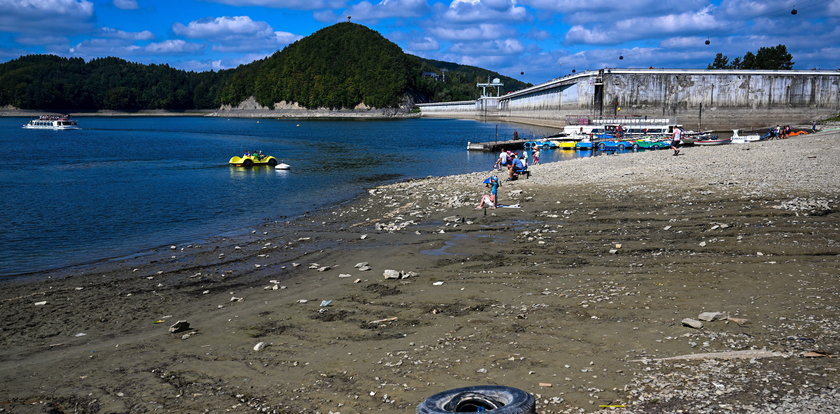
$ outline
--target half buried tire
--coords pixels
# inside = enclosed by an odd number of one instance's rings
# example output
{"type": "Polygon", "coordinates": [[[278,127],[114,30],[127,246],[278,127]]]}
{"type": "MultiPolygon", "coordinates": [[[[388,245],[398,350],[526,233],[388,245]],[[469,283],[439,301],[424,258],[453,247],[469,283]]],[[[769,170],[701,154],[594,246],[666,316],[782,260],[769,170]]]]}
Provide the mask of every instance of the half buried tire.
{"type": "Polygon", "coordinates": [[[428,398],[417,406],[416,414],[437,414],[467,412],[480,412],[487,411],[496,414],[536,414],[534,396],[524,391],[516,388],[501,386],[487,385],[453,389],[436,394],[428,398]]]}

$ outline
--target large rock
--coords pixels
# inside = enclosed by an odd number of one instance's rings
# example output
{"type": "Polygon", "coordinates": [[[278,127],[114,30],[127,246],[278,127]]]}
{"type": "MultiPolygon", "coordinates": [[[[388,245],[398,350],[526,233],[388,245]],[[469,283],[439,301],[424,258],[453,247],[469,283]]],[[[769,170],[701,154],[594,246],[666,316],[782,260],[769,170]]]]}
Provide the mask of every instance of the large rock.
{"type": "Polygon", "coordinates": [[[689,318],[686,318],[681,321],[682,325],[690,327],[696,329],[702,329],[703,327],[703,323],[697,320],[689,318]]]}

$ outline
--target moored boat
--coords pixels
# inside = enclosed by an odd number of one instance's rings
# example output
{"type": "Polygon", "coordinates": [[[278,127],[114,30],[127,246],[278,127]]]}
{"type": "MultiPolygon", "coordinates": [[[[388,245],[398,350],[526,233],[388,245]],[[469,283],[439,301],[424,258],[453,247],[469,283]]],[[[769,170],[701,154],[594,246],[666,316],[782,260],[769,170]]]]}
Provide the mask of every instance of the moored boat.
{"type": "Polygon", "coordinates": [[[68,130],[79,129],[79,128],[75,120],[71,120],[69,115],[43,115],[36,119],[31,120],[22,127],[28,129],[39,129],[62,130],[68,130]]]}
{"type": "Polygon", "coordinates": [[[731,138],[721,138],[716,135],[709,135],[703,134],[705,135],[698,136],[696,140],[694,140],[694,145],[708,146],[729,144],[732,141],[731,138]]]}
{"type": "Polygon", "coordinates": [[[759,141],[762,139],[760,135],[756,134],[744,135],[743,136],[739,134],[739,129],[733,129],[733,134],[731,138],[731,142],[739,144],[747,143],[759,141]]]}

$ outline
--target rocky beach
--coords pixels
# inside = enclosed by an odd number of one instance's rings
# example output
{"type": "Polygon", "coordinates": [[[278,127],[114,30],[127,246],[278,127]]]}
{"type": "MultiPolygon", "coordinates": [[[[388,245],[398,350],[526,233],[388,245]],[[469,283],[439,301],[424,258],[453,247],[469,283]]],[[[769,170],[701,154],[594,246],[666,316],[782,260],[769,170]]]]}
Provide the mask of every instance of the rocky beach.
{"type": "Polygon", "coordinates": [[[0,412],[37,413],[205,412],[212,413],[410,413],[428,396],[451,388],[487,384],[513,386],[535,394],[538,413],[611,411],[624,413],[837,412],[840,344],[840,178],[840,132],[832,125],[820,133],[752,144],[686,148],[676,157],[670,150],[599,156],[534,166],[530,178],[501,183],[500,202],[515,207],[477,210],[483,180],[496,171],[416,180],[369,189],[367,197],[290,221],[264,223],[242,236],[219,238],[200,244],[170,245],[134,256],[3,281],[0,412]]]}

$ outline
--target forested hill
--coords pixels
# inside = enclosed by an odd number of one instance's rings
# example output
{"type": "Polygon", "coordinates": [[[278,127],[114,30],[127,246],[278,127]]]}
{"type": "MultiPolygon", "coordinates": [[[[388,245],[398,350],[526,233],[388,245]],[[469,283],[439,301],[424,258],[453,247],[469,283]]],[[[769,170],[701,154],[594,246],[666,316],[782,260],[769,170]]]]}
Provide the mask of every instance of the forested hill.
{"type": "Polygon", "coordinates": [[[0,106],[10,105],[23,109],[66,110],[90,110],[105,109],[122,110],[157,109],[178,110],[216,107],[219,91],[229,74],[224,72],[209,72],[197,73],[174,69],[166,65],[145,65],[133,63],[114,57],[94,59],[86,63],[82,58],[64,58],[52,55],[30,55],[0,64],[0,106]]]}
{"type": "Polygon", "coordinates": [[[506,91],[521,89],[530,85],[481,68],[425,59],[404,53],[398,46],[367,27],[347,22],[327,27],[288,46],[270,57],[233,69],[216,72],[189,72],[162,65],[143,65],[112,57],[94,59],[88,62],[78,58],[65,58],[49,55],[30,55],[0,64],[0,106],[9,105],[23,109],[66,110],[119,110],[162,109],[171,110],[212,109],[224,104],[236,105],[253,95],[264,106],[271,107],[277,102],[297,103],[308,108],[353,108],[360,104],[380,108],[404,106],[413,102],[467,100],[477,98],[480,90],[474,84],[496,77],[502,79],[506,91]]]}

